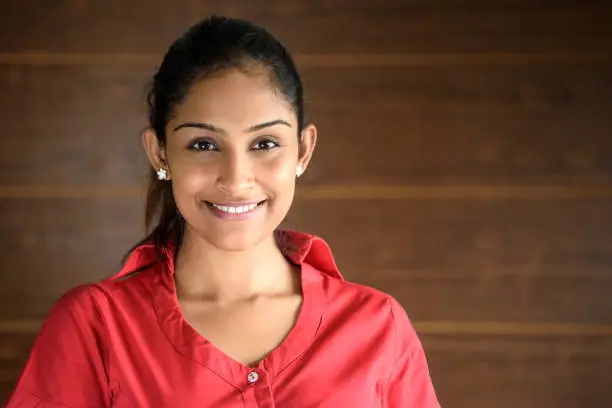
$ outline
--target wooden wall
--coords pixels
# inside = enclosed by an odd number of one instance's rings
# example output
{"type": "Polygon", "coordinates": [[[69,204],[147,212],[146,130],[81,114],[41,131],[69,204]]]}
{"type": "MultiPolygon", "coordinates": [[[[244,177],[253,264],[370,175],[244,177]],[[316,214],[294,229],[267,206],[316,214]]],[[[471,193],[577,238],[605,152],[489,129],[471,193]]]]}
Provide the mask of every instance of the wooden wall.
{"type": "Polygon", "coordinates": [[[346,277],[390,292],[404,305],[423,339],[442,406],[457,408],[559,408],[612,406],[612,55],[612,4],[603,0],[327,0],[225,1],[1,0],[0,5],[0,263],[0,399],[5,398],[23,364],[41,320],[55,299],[72,285],[103,278],[116,269],[121,255],[143,234],[141,201],[145,161],[137,136],[145,121],[143,98],[146,85],[168,44],[189,25],[211,12],[250,18],[274,31],[293,51],[304,75],[311,117],[320,128],[320,143],[310,170],[300,183],[299,197],[290,218],[291,226],[322,235],[330,242],[346,277]]]}

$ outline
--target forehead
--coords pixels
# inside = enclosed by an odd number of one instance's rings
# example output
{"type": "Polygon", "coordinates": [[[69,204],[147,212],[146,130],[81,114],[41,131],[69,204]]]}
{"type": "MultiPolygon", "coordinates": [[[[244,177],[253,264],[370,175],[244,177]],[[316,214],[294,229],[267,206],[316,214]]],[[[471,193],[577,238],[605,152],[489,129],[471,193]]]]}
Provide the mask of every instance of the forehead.
{"type": "Polygon", "coordinates": [[[297,119],[290,105],[275,88],[267,77],[261,74],[246,74],[238,70],[230,70],[195,82],[191,87],[182,103],[176,108],[174,117],[171,122],[184,121],[205,121],[230,130],[234,128],[243,129],[255,124],[278,119],[282,119],[294,124],[297,119]]]}

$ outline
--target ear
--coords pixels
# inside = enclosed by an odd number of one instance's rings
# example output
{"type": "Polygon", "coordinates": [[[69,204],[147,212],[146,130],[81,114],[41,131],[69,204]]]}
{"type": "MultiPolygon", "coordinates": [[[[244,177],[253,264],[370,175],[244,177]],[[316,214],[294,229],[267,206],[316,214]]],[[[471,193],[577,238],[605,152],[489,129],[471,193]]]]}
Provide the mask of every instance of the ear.
{"type": "Polygon", "coordinates": [[[313,154],[316,145],[317,137],[317,130],[315,126],[311,124],[307,124],[301,133],[301,139],[299,152],[298,165],[301,169],[303,174],[306,170],[309,164],[313,154]]]}
{"type": "Polygon", "coordinates": [[[165,146],[162,146],[158,139],[155,131],[151,128],[147,128],[141,132],[141,137],[142,143],[150,163],[154,170],[156,171],[163,167],[168,173],[168,178],[170,178],[165,146]]]}

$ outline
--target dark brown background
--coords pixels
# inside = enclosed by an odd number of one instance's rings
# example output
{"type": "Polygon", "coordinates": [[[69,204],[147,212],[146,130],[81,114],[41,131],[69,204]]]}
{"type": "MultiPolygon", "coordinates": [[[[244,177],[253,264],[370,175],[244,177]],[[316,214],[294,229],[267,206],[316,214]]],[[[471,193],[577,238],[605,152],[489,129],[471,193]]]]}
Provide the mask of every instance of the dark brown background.
{"type": "Polygon", "coordinates": [[[0,400],[5,398],[22,366],[42,318],[59,295],[73,285],[102,278],[114,272],[124,251],[142,236],[142,197],[145,163],[137,135],[146,122],[143,99],[147,83],[168,44],[188,26],[211,12],[249,18],[269,28],[291,48],[303,73],[311,116],[320,128],[320,143],[310,170],[300,182],[299,196],[290,217],[290,226],[321,235],[330,242],[345,277],[391,292],[405,307],[422,337],[442,406],[457,408],[555,408],[612,406],[612,7],[609,1],[565,0],[376,0],[174,1],[0,0],[0,237],[2,270],[0,285],[0,400]]]}

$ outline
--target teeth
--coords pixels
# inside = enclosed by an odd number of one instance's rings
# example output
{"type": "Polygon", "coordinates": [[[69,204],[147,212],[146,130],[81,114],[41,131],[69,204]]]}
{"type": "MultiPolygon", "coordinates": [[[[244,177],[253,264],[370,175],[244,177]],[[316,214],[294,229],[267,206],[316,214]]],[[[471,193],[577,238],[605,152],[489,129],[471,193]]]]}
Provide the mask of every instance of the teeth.
{"type": "Polygon", "coordinates": [[[257,206],[257,204],[246,205],[242,206],[226,206],[214,204],[212,204],[214,207],[224,212],[232,214],[239,214],[254,210],[257,206]]]}

